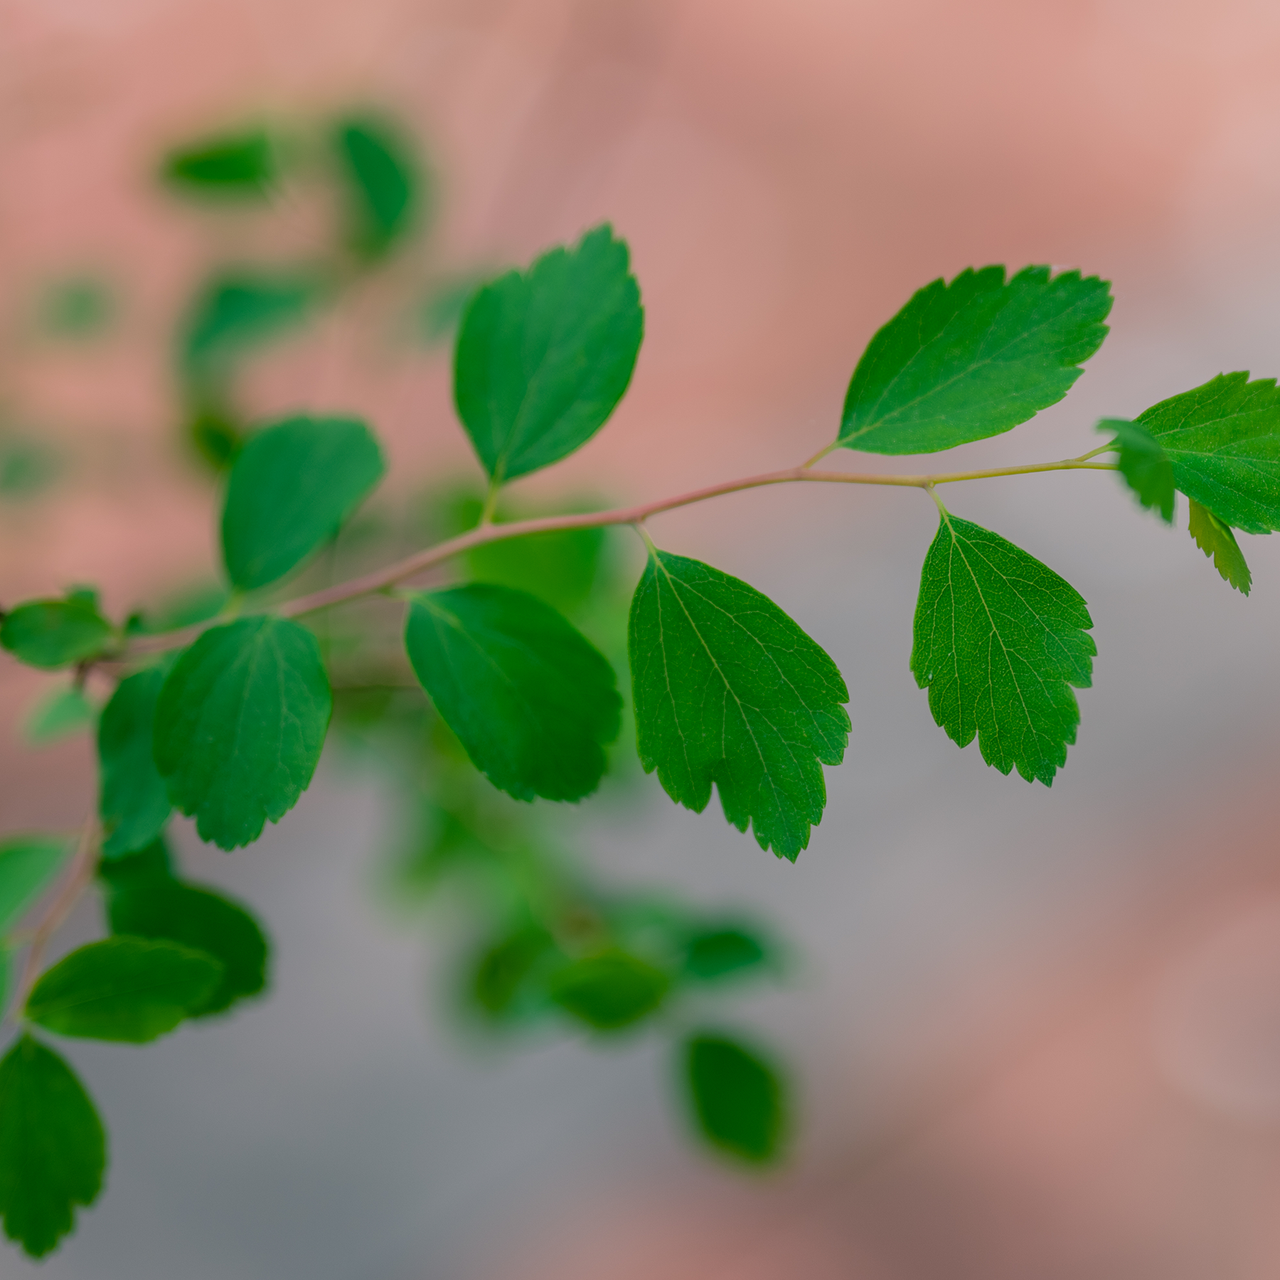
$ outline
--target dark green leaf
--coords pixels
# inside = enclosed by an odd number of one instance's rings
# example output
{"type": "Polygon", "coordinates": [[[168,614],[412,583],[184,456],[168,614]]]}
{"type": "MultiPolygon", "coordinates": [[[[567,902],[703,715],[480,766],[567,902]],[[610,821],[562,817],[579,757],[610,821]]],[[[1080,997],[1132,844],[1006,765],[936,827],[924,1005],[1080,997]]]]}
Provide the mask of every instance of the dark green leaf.
{"type": "Polygon", "coordinates": [[[1144,508],[1157,510],[1167,524],[1173,521],[1175,488],[1173,467],[1161,444],[1141,424],[1121,419],[1103,419],[1098,424],[1099,431],[1115,432],[1115,443],[1118,447],[1118,465],[1122,477],[1144,508]]]}
{"type": "Polygon", "coordinates": [[[1251,589],[1251,574],[1231,528],[1198,502],[1191,498],[1190,504],[1189,532],[1206,556],[1211,558],[1221,577],[1246,597],[1251,589]]]}
{"type": "Polygon", "coordinates": [[[111,889],[124,888],[146,881],[173,880],[171,855],[165,838],[161,836],[141,850],[110,860],[100,861],[97,874],[111,889]]]}
{"type": "Polygon", "coordinates": [[[0,644],[23,663],[44,669],[53,669],[69,665],[102,652],[112,638],[113,629],[92,604],[76,599],[34,601],[19,605],[6,615],[0,629],[0,644]]]}
{"type": "Polygon", "coordinates": [[[133,1043],[146,1043],[174,1029],[184,1018],[203,1008],[222,978],[223,966],[214,956],[167,941],[155,941],[137,937],[119,936],[88,944],[72,952],[39,977],[26,1002],[25,1016],[35,1023],[63,1035],[133,1043]]]}
{"type": "Polygon", "coordinates": [[[81,690],[74,686],[56,688],[42,699],[32,711],[23,727],[23,737],[34,746],[42,746],[54,743],[91,728],[98,711],[81,690]]]}
{"type": "Polygon", "coordinates": [[[202,379],[210,375],[212,366],[238,355],[306,319],[317,297],[317,284],[311,277],[297,274],[271,274],[235,271],[212,278],[196,297],[184,328],[183,357],[188,374],[202,379]]]}
{"type": "Polygon", "coordinates": [[[556,248],[539,258],[527,273],[510,272],[475,293],[464,316],[455,356],[455,402],[483,466],[498,483],[551,465],[580,447],[604,424],[628,386],[643,333],[643,316],[638,287],[630,272],[628,247],[605,225],[588,232],[575,249],[556,248]]]}
{"type": "Polygon", "coordinates": [[[760,966],[768,959],[768,952],[762,941],[752,933],[738,927],[707,928],[695,933],[687,940],[684,961],[684,973],[686,977],[698,980],[714,980],[760,966]]]}
{"type": "Polygon", "coordinates": [[[687,1039],[681,1050],[683,1074],[698,1127],[706,1141],[726,1153],[753,1163],[768,1163],[780,1157],[786,1135],[787,1108],[783,1083],[777,1072],[757,1055],[735,1041],[719,1035],[703,1033],[687,1039]]]}
{"type": "Polygon", "coordinates": [[[915,621],[911,668],[920,687],[929,689],[929,705],[935,720],[961,748],[978,736],[982,758],[1006,775],[1015,765],[1022,778],[1050,785],[1056,770],[1065,764],[1067,745],[1074,743],[1080,714],[1072,687],[1089,688],[1096,646],[1086,631],[1093,625],[1083,598],[1063,578],[999,535],[945,513],[924,563],[915,621]]]}
{"type": "Polygon", "coordinates": [[[180,657],[162,688],[155,719],[154,756],[174,805],[196,819],[199,836],[227,850],[257,840],[267,819],[277,822],[295,803],[309,784],[319,758],[333,705],[316,637],[295,622],[257,615],[208,630],[180,657]]]}
{"type": "Polygon", "coordinates": [[[847,689],[833,661],[785,612],[753,587],[700,562],[659,551],[651,556],[631,604],[629,641],[639,753],[646,772],[655,771],[671,798],[699,813],[707,806],[715,782],[727,820],[743,832],[750,821],[759,846],[794,861],[821,818],[826,797],[822,765],[840,764],[848,738],[847,689]]]}
{"type": "Polygon", "coordinates": [[[538,1004],[545,1004],[545,994],[530,981],[536,973],[560,955],[553,938],[545,929],[535,925],[529,925],[505,936],[485,948],[475,960],[468,975],[467,988],[470,999],[484,1014],[497,1021],[531,1012],[538,1004]]]}
{"type": "Polygon", "coordinates": [[[224,968],[219,982],[202,1002],[188,1006],[187,1017],[200,1017],[220,1013],[239,999],[259,995],[265,988],[268,945],[260,926],[245,909],[216,892],[157,876],[146,878],[135,876],[115,882],[107,903],[112,933],[167,940],[214,957],[224,968]]]}
{"type": "Polygon", "coordinates": [[[498,787],[519,799],[578,800],[596,788],[607,764],[604,749],[619,733],[621,704],[613,671],[607,660],[557,612],[528,593],[485,583],[414,595],[408,616],[404,643],[415,672],[445,721],[458,737],[474,764],[498,787]]]}
{"type": "Polygon", "coordinates": [[[228,470],[245,441],[246,434],[238,417],[225,403],[225,389],[219,389],[216,393],[197,399],[186,422],[185,434],[198,459],[212,470],[219,473],[228,470]]]}
{"type": "Polygon", "coordinates": [[[260,199],[268,194],[277,172],[274,153],[267,133],[261,129],[242,133],[210,138],[172,152],[164,161],[161,174],[167,182],[193,196],[208,198],[260,199]]]}
{"type": "Polygon", "coordinates": [[[21,1244],[27,1254],[37,1259],[51,1252],[74,1227],[75,1205],[89,1206],[99,1194],[106,1162],[106,1139],[100,1119],[81,1083],[60,1056],[28,1035],[21,1036],[0,1061],[0,1207],[7,1237],[21,1244]]]}
{"type": "Polygon", "coordinates": [[[1161,402],[1141,413],[1137,421],[1158,440],[1171,460],[1176,487],[1227,524],[1257,535],[1280,529],[1280,393],[1273,378],[1250,381],[1247,371],[1217,376],[1201,386],[1161,402]]]}
{"type": "Polygon", "coordinates": [[[377,259],[386,253],[412,226],[419,201],[419,180],[413,159],[404,140],[384,123],[368,119],[342,121],[336,132],[337,148],[349,189],[347,243],[354,253],[367,260],[377,259]]]}
{"type": "Polygon", "coordinates": [[[70,853],[70,844],[65,840],[42,835],[13,836],[0,843],[0,939],[8,933],[56,877],[70,853]]]}
{"type": "Polygon", "coordinates": [[[155,766],[153,754],[153,728],[157,703],[167,672],[158,665],[122,680],[102,713],[98,733],[101,784],[99,806],[104,835],[102,857],[110,859],[142,849],[156,839],[168,820],[171,810],[166,784],[155,766]]]}
{"type": "Polygon", "coordinates": [[[1078,366],[1097,350],[1108,331],[1104,323],[1112,303],[1107,282],[1072,271],[1051,277],[1049,267],[1026,267],[1006,282],[1003,266],[964,271],[948,284],[940,278],[917,292],[902,310],[874,336],[856,367],[846,396],[838,444],[880,454],[926,454],[1005,432],[1063,398],[1082,371],[1078,366]]]}
{"type": "Polygon", "coordinates": [[[222,522],[223,551],[230,581],[244,591],[266,586],[290,572],[332,537],[383,477],[385,465],[379,444],[364,423],[352,419],[293,417],[259,431],[242,447],[231,469],[222,522]]]}
{"type": "Polygon", "coordinates": [[[597,1031],[613,1031],[632,1025],[656,1011],[668,992],[670,980],[662,970],[634,956],[616,950],[572,961],[551,975],[548,986],[550,998],[568,1013],[597,1031]]]}

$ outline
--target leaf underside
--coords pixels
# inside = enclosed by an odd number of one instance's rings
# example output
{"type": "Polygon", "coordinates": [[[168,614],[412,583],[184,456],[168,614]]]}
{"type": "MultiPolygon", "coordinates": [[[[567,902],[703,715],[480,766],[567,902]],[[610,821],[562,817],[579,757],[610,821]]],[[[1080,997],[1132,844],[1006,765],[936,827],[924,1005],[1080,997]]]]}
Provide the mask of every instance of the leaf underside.
{"type": "Polygon", "coordinates": [[[847,689],[833,661],[788,615],[756,589],[703,563],[664,552],[651,555],[632,602],[629,638],[639,754],[645,770],[655,772],[673,800],[699,813],[706,807],[715,783],[727,820],[743,832],[750,822],[759,845],[793,861],[808,844],[811,826],[820,822],[826,797],[822,766],[839,764],[848,740],[847,689]]]}
{"type": "Polygon", "coordinates": [[[1251,589],[1251,573],[1231,528],[1193,498],[1190,502],[1189,533],[1205,555],[1212,560],[1221,577],[1242,594],[1248,596],[1251,589]]]}
{"type": "Polygon", "coordinates": [[[928,689],[929,707],[936,721],[961,748],[977,737],[984,760],[1007,775],[1015,766],[1022,777],[1051,785],[1055,772],[1066,763],[1066,746],[1074,743],[1080,714],[1072,687],[1089,688],[1096,645],[1086,631],[1093,626],[1084,599],[1063,578],[999,535],[945,513],[923,565],[910,666],[920,687],[928,689]]]}

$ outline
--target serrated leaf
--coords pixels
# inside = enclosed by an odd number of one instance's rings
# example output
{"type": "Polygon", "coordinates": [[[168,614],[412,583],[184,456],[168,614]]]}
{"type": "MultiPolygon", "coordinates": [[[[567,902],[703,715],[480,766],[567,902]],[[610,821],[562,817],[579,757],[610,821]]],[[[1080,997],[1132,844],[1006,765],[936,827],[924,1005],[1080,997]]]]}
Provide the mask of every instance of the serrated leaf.
{"type": "Polygon", "coordinates": [[[337,148],[348,189],[348,221],[346,237],[349,248],[361,258],[374,260],[384,255],[411,227],[420,202],[420,178],[404,140],[384,123],[368,119],[353,119],[339,123],[335,135],[337,148]]]}
{"type": "Polygon", "coordinates": [[[1251,589],[1251,574],[1231,528],[1198,502],[1190,499],[1189,533],[1206,556],[1212,560],[1221,577],[1242,594],[1248,596],[1251,589]]]}
{"type": "Polygon", "coordinates": [[[269,135],[260,129],[204,139],[171,152],[162,163],[161,175],[168,183],[190,195],[210,199],[261,199],[267,195],[276,177],[277,167],[269,135]]]}
{"type": "Polygon", "coordinates": [[[40,976],[27,999],[24,1016],[49,1030],[67,1036],[144,1044],[174,1029],[183,1019],[203,1007],[222,979],[223,965],[211,955],[171,942],[119,936],[80,946],[40,976]]]}
{"type": "Polygon", "coordinates": [[[1161,444],[1139,423],[1121,419],[1101,419],[1097,425],[1099,431],[1114,432],[1118,453],[1117,463],[1121,476],[1144,508],[1157,510],[1166,523],[1172,523],[1175,499],[1175,484],[1172,464],[1161,444]]]}
{"type": "Polygon", "coordinates": [[[1217,376],[1201,386],[1160,402],[1140,414],[1137,420],[1161,445],[1171,460],[1176,488],[1212,512],[1225,524],[1257,535],[1280,529],[1280,393],[1273,379],[1250,380],[1247,371],[1217,376]]]}
{"type": "Polygon", "coordinates": [[[295,803],[309,784],[320,755],[332,708],[332,696],[315,637],[298,623],[257,615],[206,631],[180,658],[167,678],[158,699],[154,733],[154,757],[174,805],[196,819],[199,836],[227,850],[257,840],[267,819],[277,822],[295,803]]]}
{"type": "Polygon", "coordinates": [[[89,1206],[100,1192],[106,1161],[106,1137],[95,1107],[76,1076],[60,1056],[28,1035],[22,1035],[0,1061],[0,1212],[4,1217],[5,1234],[35,1259],[49,1254],[74,1227],[76,1205],[89,1206]]]}
{"type": "Polygon", "coordinates": [[[529,593],[495,585],[475,583],[439,591],[419,593],[412,598],[405,630],[406,649],[418,679],[475,764],[495,785],[518,799],[578,800],[596,789],[607,765],[604,749],[619,733],[621,704],[612,667],[599,651],[556,611],[529,593]]]}
{"type": "Polygon", "coordinates": [[[238,270],[215,275],[199,290],[185,323],[182,341],[182,358],[187,375],[200,381],[209,378],[225,362],[305,321],[318,297],[318,284],[311,276],[294,272],[269,273],[238,270]]]}
{"type": "Polygon", "coordinates": [[[547,990],[552,1001],[574,1017],[597,1031],[616,1031],[635,1024],[657,1010],[669,990],[670,980],[666,973],[645,961],[621,951],[611,951],[572,961],[550,975],[547,990]]]}
{"type": "Polygon", "coordinates": [[[92,727],[97,710],[81,690],[74,686],[53,689],[33,708],[23,727],[23,737],[33,746],[50,745],[92,727]]]}
{"type": "Polygon", "coordinates": [[[157,839],[172,811],[167,789],[153,759],[153,727],[158,699],[167,671],[157,665],[122,680],[102,713],[97,734],[100,770],[99,812],[103,826],[102,858],[110,860],[141,849],[157,839]]]}
{"type": "Polygon", "coordinates": [[[633,598],[628,631],[639,755],[646,772],[655,771],[671,798],[698,813],[708,805],[714,781],[728,822],[744,832],[750,822],[759,846],[794,861],[822,816],[826,795],[821,765],[836,765],[842,760],[851,722],[843,708],[849,694],[834,662],[786,613],[756,589],[701,562],[658,551],[650,558],[633,598]]]}
{"type": "Polygon", "coordinates": [[[733,1039],[709,1032],[690,1037],[681,1047],[682,1075],[696,1123],[703,1138],[722,1152],[752,1163],[769,1163],[781,1156],[787,1129],[787,1110],[784,1083],[775,1069],[761,1057],[733,1039]]]}
{"type": "Polygon", "coordinates": [[[0,843],[0,938],[4,937],[20,920],[55,878],[65,863],[71,851],[70,843],[63,839],[39,835],[12,836],[0,843]]]}
{"type": "Polygon", "coordinates": [[[1065,580],[1006,539],[945,512],[923,565],[910,666],[920,688],[928,688],[929,707],[936,721],[961,748],[977,735],[983,759],[1006,775],[1015,767],[1023,778],[1051,785],[1054,773],[1066,763],[1066,745],[1074,743],[1080,714],[1072,687],[1089,688],[1095,644],[1087,632],[1093,625],[1083,598],[1065,580]]]}
{"type": "Polygon", "coordinates": [[[211,890],[157,875],[148,877],[134,876],[113,883],[107,904],[109,923],[113,934],[167,940],[213,957],[224,966],[220,979],[203,1001],[188,1006],[186,1017],[197,1018],[221,1013],[238,1000],[260,994],[266,987],[267,941],[257,921],[242,906],[211,890]]]}
{"type": "Polygon", "coordinates": [[[1107,332],[1105,321],[1112,304],[1108,282],[1073,271],[1051,276],[1048,266],[1027,266],[1006,282],[1004,266],[964,271],[947,284],[940,278],[920,290],[872,339],[855,370],[847,392],[837,444],[882,455],[931,453],[1008,431],[1064,397],[1082,371],[1079,366],[1099,348],[1107,332]]]}
{"type": "Polygon", "coordinates": [[[752,932],[736,925],[701,929],[692,933],[685,942],[683,973],[686,978],[701,981],[712,981],[760,967],[768,958],[768,949],[762,940],[752,932]]]}
{"type": "Polygon", "coordinates": [[[223,554],[231,583],[244,591],[265,586],[288,574],[331,538],[383,477],[385,465],[381,449],[369,429],[358,420],[298,416],[268,426],[251,437],[238,454],[231,469],[222,519],[223,554]]]}
{"type": "Polygon", "coordinates": [[[0,630],[0,644],[23,663],[43,669],[54,669],[66,666],[101,653],[114,635],[112,625],[102,617],[94,605],[80,598],[38,600],[21,604],[5,615],[0,630]]]}
{"type": "Polygon", "coordinates": [[[643,333],[643,315],[638,286],[629,269],[629,250],[607,224],[588,232],[574,249],[556,248],[540,257],[526,273],[510,272],[477,291],[467,307],[456,347],[454,391],[458,413],[487,472],[497,482],[514,479],[561,460],[590,439],[610,415],[629,384],[643,333]]]}

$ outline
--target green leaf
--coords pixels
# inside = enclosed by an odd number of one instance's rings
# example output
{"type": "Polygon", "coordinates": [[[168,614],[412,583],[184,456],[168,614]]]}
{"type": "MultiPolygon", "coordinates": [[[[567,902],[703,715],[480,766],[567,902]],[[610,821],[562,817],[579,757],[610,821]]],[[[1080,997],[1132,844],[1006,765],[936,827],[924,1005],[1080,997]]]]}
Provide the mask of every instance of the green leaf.
{"type": "Polygon", "coordinates": [[[1118,465],[1122,477],[1144,508],[1157,510],[1166,523],[1173,523],[1175,487],[1173,467],[1161,444],[1140,423],[1119,419],[1101,419],[1097,425],[1097,430],[1115,432],[1115,443],[1118,447],[1118,465]]]}
{"type": "Polygon", "coordinates": [[[157,665],[122,680],[103,712],[98,728],[98,748],[101,780],[99,809],[104,835],[102,858],[111,859],[142,849],[156,839],[169,819],[171,806],[165,782],[156,767],[153,755],[153,727],[157,704],[166,674],[166,669],[157,665]]]}
{"type": "Polygon", "coordinates": [[[1104,323],[1112,304],[1108,282],[1073,271],[1051,276],[1049,267],[1026,267],[1006,282],[1003,266],[964,271],[947,285],[941,278],[918,291],[900,312],[875,334],[855,369],[846,397],[837,445],[880,454],[916,454],[940,451],[1007,431],[1063,398],[1082,371],[1078,366],[1097,350],[1108,331],[1104,323]]]}
{"type": "Polygon", "coordinates": [[[1247,371],[1217,376],[1201,386],[1158,403],[1140,414],[1137,421],[1161,443],[1172,464],[1176,487],[1227,524],[1257,535],[1280,529],[1280,393],[1273,378],[1250,381],[1247,371]]]}
{"type": "Polygon", "coordinates": [[[1251,589],[1251,574],[1231,528],[1196,500],[1190,499],[1189,533],[1206,556],[1211,558],[1221,577],[1246,597],[1251,589]]]}
{"type": "Polygon", "coordinates": [[[528,925],[504,936],[484,948],[473,962],[467,975],[467,994],[471,1003],[489,1018],[498,1021],[531,1014],[546,1003],[545,992],[533,980],[547,964],[563,957],[549,932],[538,925],[528,925]]]}
{"type": "Polygon", "coordinates": [[[265,989],[268,943],[257,921],[241,906],[211,890],[161,876],[133,876],[114,883],[107,902],[109,924],[114,934],[171,941],[213,957],[224,966],[219,981],[202,1001],[188,1007],[186,1016],[196,1018],[222,1013],[237,1000],[258,995],[265,989]]]}
{"type": "Polygon", "coordinates": [[[157,706],[154,734],[154,758],[175,806],[196,819],[199,836],[228,850],[257,840],[267,819],[277,822],[295,803],[309,784],[319,759],[332,708],[330,689],[315,636],[293,621],[257,615],[208,630],[181,656],[164,683],[157,706]]]}
{"type": "Polygon", "coordinates": [[[701,981],[709,981],[740,974],[745,970],[754,969],[764,964],[769,955],[766,945],[755,935],[740,927],[727,926],[718,928],[707,928],[694,933],[687,939],[684,960],[684,977],[701,981]]]}
{"type": "Polygon", "coordinates": [[[69,841],[41,835],[12,836],[0,843],[0,938],[4,937],[20,920],[58,874],[71,852],[69,841]]]}
{"type": "Polygon", "coordinates": [[[745,1161],[762,1164],[772,1162],[782,1154],[787,1128],[787,1110],[784,1086],[779,1074],[761,1057],[734,1040],[717,1034],[703,1033],[690,1037],[681,1047],[683,1075],[698,1128],[707,1142],[725,1153],[745,1161]]]}
{"type": "Polygon", "coordinates": [[[826,795],[821,764],[840,764],[848,738],[847,689],[834,662],[785,612],[753,587],[700,562],[659,551],[652,554],[634,595],[630,614],[629,645],[640,760],[648,773],[655,770],[672,799],[699,813],[708,805],[714,781],[728,822],[744,832],[750,821],[759,846],[794,861],[822,816],[826,795]]]}
{"type": "Polygon", "coordinates": [[[0,628],[0,644],[22,662],[43,669],[57,669],[100,654],[112,639],[113,629],[93,605],[82,599],[38,600],[19,605],[6,615],[0,628]]]}
{"type": "Polygon", "coordinates": [[[270,584],[290,572],[332,537],[382,478],[386,468],[379,444],[364,423],[351,419],[298,417],[283,420],[256,433],[241,449],[231,469],[222,521],[223,552],[230,581],[244,591],[270,584]]]}
{"type": "Polygon", "coordinates": [[[23,727],[23,736],[32,746],[42,746],[54,743],[92,727],[98,711],[81,690],[73,685],[60,687],[49,692],[32,710],[23,727]]]}
{"type": "Polygon", "coordinates": [[[267,273],[233,270],[210,279],[196,297],[184,326],[182,356],[186,373],[200,381],[214,375],[222,364],[305,320],[318,297],[317,282],[308,275],[296,273],[267,273]]]}
{"type": "Polygon", "coordinates": [[[0,1019],[3,1019],[7,1012],[12,978],[12,961],[14,950],[0,942],[0,1019]]]}
{"type": "Polygon", "coordinates": [[[278,174],[275,157],[267,132],[260,129],[206,139],[173,151],[165,158],[161,172],[167,183],[191,196],[216,199],[262,199],[267,195],[278,174]]]}
{"type": "Polygon", "coordinates": [[[380,258],[411,228],[418,205],[420,181],[411,155],[403,139],[384,123],[368,119],[353,119],[339,123],[336,132],[336,144],[349,193],[346,238],[348,246],[358,257],[369,260],[380,258]]]}
{"type": "Polygon", "coordinates": [[[1072,688],[1089,688],[1096,646],[1086,631],[1093,625],[1083,598],[1062,578],[1005,538],[945,512],[923,565],[910,666],[920,688],[928,688],[929,705],[935,720],[961,748],[978,736],[982,758],[1006,775],[1015,767],[1023,778],[1051,785],[1055,771],[1066,763],[1066,745],[1074,743],[1080,714],[1072,688]]]}
{"type": "Polygon", "coordinates": [[[420,682],[474,763],[495,785],[518,799],[578,800],[596,789],[607,763],[604,749],[619,733],[621,702],[611,664],[554,609],[525,592],[484,583],[415,594],[408,614],[405,636],[406,650],[420,682]]]}
{"type": "Polygon", "coordinates": [[[0,1061],[0,1206],[6,1234],[35,1259],[49,1254],[74,1227],[75,1205],[89,1206],[100,1192],[106,1161],[106,1137],[95,1107],[78,1079],[60,1056],[28,1035],[22,1035],[0,1061]]]}
{"type": "Polygon", "coordinates": [[[173,943],[128,936],[119,936],[81,946],[40,976],[26,1001],[25,1017],[47,1029],[63,1035],[131,1043],[146,1043],[174,1029],[184,1018],[203,1008],[223,977],[223,963],[206,953],[173,943]]]}
{"type": "Polygon", "coordinates": [[[598,1031],[616,1031],[632,1025],[658,1010],[669,989],[671,980],[662,970],[634,956],[617,950],[574,960],[551,975],[548,986],[551,1000],[574,1017],[598,1031]]]}
{"type": "Polygon", "coordinates": [[[629,269],[629,250],[605,224],[587,233],[573,250],[558,247],[540,257],[526,273],[510,272],[476,292],[466,311],[455,350],[455,390],[456,407],[482,463],[495,482],[511,480],[559,461],[585,443],[606,421],[628,386],[644,331],[639,289],[629,269]]]}
{"type": "Polygon", "coordinates": [[[112,889],[123,888],[146,881],[174,879],[171,856],[166,839],[160,836],[141,850],[114,859],[101,861],[97,869],[98,877],[112,889]]]}

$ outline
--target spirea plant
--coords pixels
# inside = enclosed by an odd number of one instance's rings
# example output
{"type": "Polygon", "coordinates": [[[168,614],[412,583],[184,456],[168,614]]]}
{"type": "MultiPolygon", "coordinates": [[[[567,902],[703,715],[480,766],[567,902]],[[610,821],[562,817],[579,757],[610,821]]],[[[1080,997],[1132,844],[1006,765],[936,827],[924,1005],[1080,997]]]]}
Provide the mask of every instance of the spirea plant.
{"type": "MultiPolygon", "coordinates": [[[[758,924],[601,886],[566,862],[533,815],[590,796],[631,747],[674,802],[701,813],[716,794],[725,817],[761,855],[796,863],[825,813],[825,770],[840,765],[851,730],[846,681],[817,638],[752,585],[665,544],[661,513],[742,490],[777,484],[887,485],[916,490],[937,506],[937,533],[923,554],[909,665],[940,729],[1002,773],[1049,785],[1067,760],[1096,651],[1085,598],[1047,564],[961,514],[963,481],[1059,470],[1114,472],[1151,516],[1172,524],[1179,491],[1188,500],[1190,534],[1231,586],[1247,594],[1251,580],[1235,534],[1280,529],[1280,396],[1273,381],[1233,372],[1159,402],[1133,420],[1107,419],[1073,458],[968,471],[865,472],[821,464],[832,454],[930,455],[1017,428],[1065,396],[1107,334],[1108,283],[1075,271],[991,266],[926,285],[874,336],[856,366],[829,446],[797,465],[619,509],[512,515],[505,486],[565,459],[602,429],[630,383],[645,323],[626,244],[603,225],[473,292],[454,349],[454,401],[484,478],[476,494],[437,495],[431,515],[443,537],[341,581],[290,589],[332,551],[384,477],[385,459],[373,428],[350,416],[289,416],[230,439],[220,530],[226,592],[184,625],[106,617],[92,588],[14,604],[4,613],[0,643],[20,663],[71,673],[76,697],[90,676],[113,689],[97,719],[100,801],[73,842],[53,834],[12,838],[0,847],[0,922],[14,1035],[0,1063],[0,1206],[7,1235],[35,1258],[51,1251],[103,1188],[109,1145],[90,1093],[57,1048],[67,1038],[147,1044],[190,1020],[221,1016],[264,992],[269,964],[267,933],[246,907],[184,878],[164,834],[175,813],[192,818],[199,838],[230,852],[252,844],[301,799],[332,733],[399,761],[413,837],[398,874],[424,891],[449,878],[465,884],[481,926],[460,982],[471,1016],[496,1026],[574,1029],[604,1039],[647,1031],[669,1038],[693,1131],[728,1158],[764,1165],[782,1156],[793,1125],[787,1081],[773,1054],[697,1011],[731,980],[776,971],[783,952],[758,924]],[[47,964],[47,950],[74,903],[92,887],[102,896],[105,936],[47,964]],[[622,628],[609,623],[620,576],[604,533],[631,528],[647,554],[622,628]]],[[[211,173],[239,196],[253,196],[272,154],[256,137],[173,164],[175,181],[211,173]]],[[[377,229],[404,207],[395,197],[351,242],[354,253],[381,253],[377,229]]],[[[341,133],[349,163],[377,166],[367,135],[341,133]]]]}

